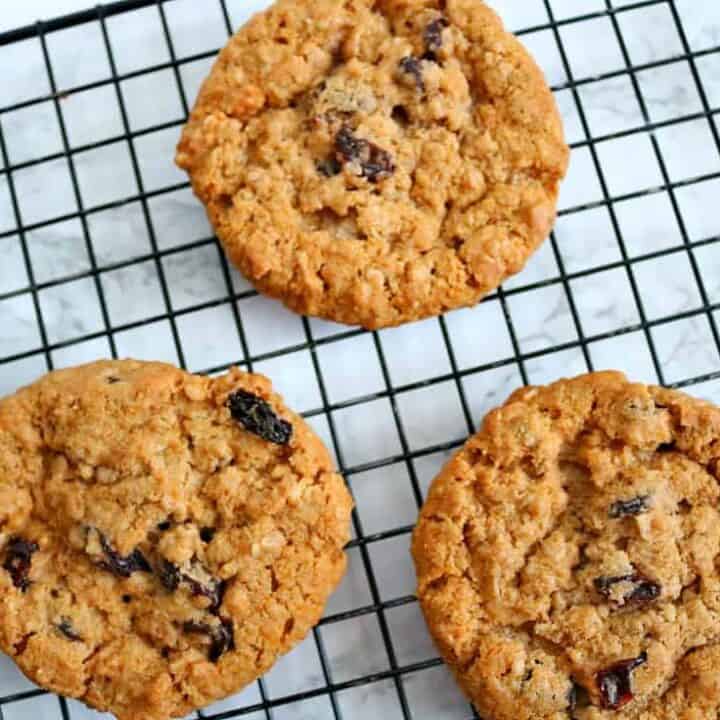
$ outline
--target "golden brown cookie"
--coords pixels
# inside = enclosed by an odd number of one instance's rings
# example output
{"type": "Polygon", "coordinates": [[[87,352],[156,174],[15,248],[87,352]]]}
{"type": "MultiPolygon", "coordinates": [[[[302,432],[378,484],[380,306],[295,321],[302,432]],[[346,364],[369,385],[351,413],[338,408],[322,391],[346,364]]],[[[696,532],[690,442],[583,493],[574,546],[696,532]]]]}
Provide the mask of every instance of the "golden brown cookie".
{"type": "Polygon", "coordinates": [[[344,573],[351,500],[323,445],[301,418],[287,409],[264,377],[234,370],[215,379],[191,375],[166,364],[115,360],[54,372],[0,403],[0,647],[37,684],[127,720],[168,720],[231,694],[262,674],[319,621],[325,601],[344,573]]]}
{"type": "Polygon", "coordinates": [[[187,171],[229,256],[257,288],[302,313],[372,328],[396,325],[478,302],[510,275],[519,272],[554,224],[559,183],[567,169],[568,155],[557,107],[541,71],[520,43],[504,29],[499,17],[480,0],[280,0],[267,11],[254,17],[226,46],[204,86],[178,148],[177,163],[187,171]]]}
{"type": "Polygon", "coordinates": [[[710,720],[720,713],[720,577],[720,409],[676,391],[630,383],[622,374],[607,372],[520,390],[494,412],[434,481],[413,539],[421,605],[437,646],[485,720],[710,720]]]}

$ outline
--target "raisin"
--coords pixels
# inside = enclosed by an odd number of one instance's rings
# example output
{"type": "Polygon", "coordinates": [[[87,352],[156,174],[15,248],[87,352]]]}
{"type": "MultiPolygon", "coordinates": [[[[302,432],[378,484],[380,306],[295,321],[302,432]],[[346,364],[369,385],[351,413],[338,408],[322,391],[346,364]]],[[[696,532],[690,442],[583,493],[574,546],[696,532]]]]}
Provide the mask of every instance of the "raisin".
{"type": "Polygon", "coordinates": [[[162,532],[164,532],[168,531],[171,527],[172,526],[170,521],[166,521],[162,522],[157,525],[157,529],[162,532]]]}
{"type": "Polygon", "coordinates": [[[614,601],[618,605],[622,607],[633,606],[643,606],[653,602],[661,596],[662,586],[658,583],[638,573],[619,576],[602,576],[594,579],[594,586],[598,592],[607,599],[611,599],[613,586],[622,583],[629,583],[631,586],[623,596],[620,602],[614,601]]]}
{"type": "Polygon", "coordinates": [[[643,514],[650,510],[650,496],[644,495],[635,497],[625,501],[617,501],[612,504],[609,509],[608,514],[610,518],[615,519],[643,514]]]}
{"type": "Polygon", "coordinates": [[[401,126],[404,127],[408,126],[410,123],[410,116],[408,112],[404,106],[400,105],[397,105],[392,108],[391,115],[392,119],[401,126]]]}
{"type": "Polygon", "coordinates": [[[75,630],[70,619],[63,617],[57,627],[58,631],[64,635],[68,639],[74,642],[82,642],[83,638],[75,630]]]}
{"type": "Polygon", "coordinates": [[[443,40],[442,36],[443,30],[449,26],[448,20],[444,17],[440,17],[428,24],[424,32],[423,37],[425,43],[426,51],[424,58],[432,61],[436,61],[436,53],[443,47],[443,40]]]}
{"type": "Polygon", "coordinates": [[[215,664],[220,658],[224,654],[235,647],[234,643],[233,622],[223,618],[218,626],[212,626],[209,624],[190,621],[184,623],[183,628],[186,633],[204,634],[209,636],[210,640],[210,645],[208,653],[208,659],[215,664]]]}
{"type": "Polygon", "coordinates": [[[336,176],[342,171],[342,165],[338,162],[336,158],[333,157],[317,163],[316,168],[318,172],[328,178],[336,176]]]}
{"type": "Polygon", "coordinates": [[[373,183],[388,177],[396,170],[391,154],[369,141],[355,136],[352,129],[348,125],[343,125],[335,137],[335,147],[338,161],[345,163],[358,162],[361,168],[361,175],[373,183]]]}
{"type": "Polygon", "coordinates": [[[572,711],[576,708],[578,701],[578,687],[576,683],[572,681],[572,684],[566,695],[568,706],[567,704],[568,709],[572,711]]]}
{"type": "Polygon", "coordinates": [[[210,602],[210,606],[209,610],[214,614],[218,612],[221,605],[225,589],[225,583],[214,578],[209,585],[205,585],[187,576],[182,576],[190,588],[192,595],[206,597],[210,602]]]}
{"type": "Polygon", "coordinates": [[[631,702],[633,698],[632,675],[633,670],[647,662],[647,653],[643,652],[636,658],[621,661],[604,670],[598,672],[595,677],[596,683],[600,693],[602,707],[606,709],[617,710],[631,702]]]}
{"type": "MultiPolygon", "coordinates": [[[[209,611],[216,615],[221,605],[225,590],[225,582],[212,577],[207,584],[181,571],[179,567],[164,559],[157,571],[158,576],[163,586],[170,592],[174,592],[182,585],[186,586],[192,595],[207,598],[210,602],[209,611]]],[[[203,569],[203,575],[207,573],[203,569]]]]}
{"type": "Polygon", "coordinates": [[[209,652],[209,659],[213,662],[217,662],[223,654],[230,650],[234,649],[234,634],[232,621],[223,619],[219,627],[214,634],[212,643],[209,652]]]}
{"type": "Polygon", "coordinates": [[[201,540],[205,543],[210,543],[213,539],[215,535],[215,529],[210,527],[203,527],[200,531],[200,536],[201,540]]]}
{"type": "Polygon", "coordinates": [[[422,71],[421,61],[412,56],[406,56],[399,61],[399,69],[404,73],[413,76],[417,89],[422,92],[426,91],[422,71]]]}
{"type": "Polygon", "coordinates": [[[19,537],[12,537],[7,544],[6,554],[6,558],[3,564],[3,569],[9,573],[12,579],[14,586],[23,592],[26,592],[31,583],[28,576],[30,571],[32,560],[32,555],[39,550],[38,544],[34,542],[25,540],[19,537]]]}
{"type": "Polygon", "coordinates": [[[113,573],[119,577],[128,578],[135,572],[152,572],[151,567],[141,551],[137,549],[127,556],[121,556],[112,546],[104,535],[100,532],[100,542],[106,559],[100,562],[101,567],[113,573]]]}
{"type": "Polygon", "coordinates": [[[626,604],[637,605],[643,605],[648,604],[658,599],[662,592],[662,585],[637,573],[633,579],[635,587],[626,599],[626,604]]]}
{"type": "Polygon", "coordinates": [[[183,629],[185,633],[202,634],[212,634],[212,626],[206,623],[202,623],[194,621],[186,621],[183,625],[183,629]]]}
{"type": "Polygon", "coordinates": [[[268,403],[263,399],[244,390],[239,390],[229,395],[228,404],[232,417],[243,425],[246,430],[272,443],[283,445],[288,443],[292,436],[293,429],[290,423],[278,417],[268,403]]]}
{"type": "Polygon", "coordinates": [[[587,707],[590,703],[590,699],[586,689],[571,678],[571,686],[567,694],[568,709],[571,711],[579,707],[587,707]]]}
{"type": "Polygon", "coordinates": [[[181,574],[178,567],[169,561],[163,559],[163,560],[156,572],[161,583],[168,591],[173,592],[179,587],[181,579],[181,574]]]}

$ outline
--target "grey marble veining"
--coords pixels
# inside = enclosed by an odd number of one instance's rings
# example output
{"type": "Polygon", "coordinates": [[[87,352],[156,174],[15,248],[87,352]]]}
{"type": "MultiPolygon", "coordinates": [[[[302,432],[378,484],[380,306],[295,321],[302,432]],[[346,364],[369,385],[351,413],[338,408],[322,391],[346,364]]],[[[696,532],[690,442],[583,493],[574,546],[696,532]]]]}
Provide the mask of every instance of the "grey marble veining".
{"type": "MultiPolygon", "coordinates": [[[[175,333],[187,368],[200,371],[254,359],[254,369],[271,374],[292,405],[306,412],[323,406],[315,361],[331,404],[369,400],[333,411],[335,446],[327,417],[315,414],[310,422],[347,468],[401,454],[404,441],[413,451],[460,440],[525,379],[539,383],[590,369],[621,368],[637,380],[679,382],[720,371],[711,318],[720,326],[720,311],[700,312],[704,298],[717,307],[720,298],[720,213],[720,157],[710,125],[720,120],[720,51],[720,3],[675,0],[691,50],[705,53],[689,64],[668,2],[616,13],[624,49],[601,0],[549,0],[565,53],[560,52],[544,0],[492,0],[513,30],[537,29],[522,36],[553,84],[573,149],[570,175],[562,189],[559,218],[553,237],[505,287],[506,296],[446,315],[444,329],[435,319],[380,333],[333,339],[348,328],[313,318],[310,333],[326,341],[311,355],[303,322],[276,302],[253,295],[249,284],[231,268],[231,290],[244,295],[231,305],[225,271],[204,212],[188,188],[162,190],[186,179],[171,163],[184,103],[173,72],[165,70],[119,83],[133,138],[142,189],[155,193],[143,205],[114,85],[109,84],[62,96],[58,104],[72,149],[112,139],[109,145],[72,154],[78,197],[64,157],[37,165],[33,161],[64,149],[54,102],[0,114],[10,165],[27,164],[13,173],[21,222],[29,227],[22,246],[5,173],[0,178],[0,361],[0,393],[10,392],[48,369],[111,355],[108,322],[118,355],[179,362],[175,333]],[[395,409],[404,429],[402,441],[386,393],[385,369],[394,387],[413,386],[397,395],[395,409]],[[38,290],[37,303],[51,350],[45,355],[24,252],[38,290]],[[707,118],[694,72],[699,74],[713,117],[707,118]],[[427,382],[451,374],[453,362],[464,375],[459,381],[427,382]],[[564,22],[580,13],[600,15],[584,22],[564,22]],[[628,74],[623,49],[641,70],[628,74]],[[81,204],[88,212],[85,226],[75,216],[81,204]],[[663,173],[680,186],[668,191],[663,173]],[[102,314],[98,292],[104,296],[107,318],[102,314]]],[[[419,455],[409,468],[404,462],[351,475],[363,531],[373,534],[413,523],[417,508],[413,476],[422,494],[449,455],[446,451],[419,455]]],[[[374,613],[323,626],[319,631],[334,683],[389,669],[390,663],[374,613]]],[[[150,7],[107,20],[113,57],[120,74],[167,62],[170,55],[156,8],[150,7]]],[[[48,46],[60,90],[108,78],[110,63],[97,24],[49,35],[48,46]]],[[[180,59],[217,48],[226,38],[225,20],[214,3],[176,0],[165,4],[175,52],[180,59]]],[[[469,708],[443,667],[405,675],[403,686],[414,720],[467,720],[469,708]]],[[[50,87],[37,41],[0,48],[0,67],[13,68],[0,85],[0,108],[46,94],[50,87]]],[[[370,545],[368,561],[383,600],[407,596],[414,590],[407,535],[370,545]]],[[[271,699],[324,686],[325,678],[312,637],[270,671],[265,686],[271,699]]],[[[388,609],[385,617],[397,660],[402,666],[436,657],[415,602],[388,609]]],[[[382,681],[338,692],[337,701],[346,720],[403,718],[394,683],[382,681]]],[[[326,610],[332,615],[372,604],[366,565],[354,548],[347,577],[326,610]]],[[[329,720],[334,717],[327,696],[277,707],[275,720],[329,720]]],[[[4,709],[7,720],[59,719],[57,699],[45,696],[4,709]]],[[[191,104],[212,59],[183,63],[179,69],[185,99],[191,104]]],[[[0,656],[0,696],[33,687],[0,656]]],[[[257,684],[212,708],[224,712],[261,702],[257,684]]],[[[266,4],[263,0],[226,0],[235,26],[266,4]]],[[[689,391],[720,402],[719,382],[712,380],[695,384],[689,391]]],[[[101,717],[70,702],[72,720],[101,717]]],[[[611,0],[615,9],[630,4],[625,0],[611,0]]]]}

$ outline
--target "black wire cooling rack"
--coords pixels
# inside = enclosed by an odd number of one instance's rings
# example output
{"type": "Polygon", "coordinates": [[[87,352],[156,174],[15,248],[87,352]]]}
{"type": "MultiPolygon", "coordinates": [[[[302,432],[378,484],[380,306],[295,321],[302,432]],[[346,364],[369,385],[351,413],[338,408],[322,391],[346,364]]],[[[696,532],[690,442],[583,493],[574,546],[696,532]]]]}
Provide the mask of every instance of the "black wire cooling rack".
{"type": "MultiPolygon", "coordinates": [[[[179,57],[167,10],[176,0],[127,0],[0,34],[0,50],[27,42],[38,43],[50,91],[0,108],[0,180],[9,194],[10,222],[0,239],[15,242],[28,280],[8,291],[0,285],[0,318],[4,303],[29,298],[31,310],[24,322],[36,326],[38,342],[20,352],[0,350],[0,376],[8,387],[30,378],[16,369],[31,360],[36,375],[57,365],[57,353],[100,340],[107,343],[105,354],[118,357],[120,334],[163,322],[168,327],[177,362],[186,368],[189,348],[182,331],[184,319],[194,313],[221,308],[231,317],[239,352],[225,364],[191,369],[215,374],[233,363],[253,370],[275,360],[305,353],[319,401],[303,413],[322,431],[351,487],[369,474],[402,468],[412,509],[403,520],[377,530],[360,505],[353,518],[354,537],[349,551],[367,586],[350,608],[327,614],[313,634],[320,670],[319,681],[290,693],[272,692],[260,680],[254,699],[197,714],[204,718],[340,718],[466,719],[478,716],[464,703],[447,714],[430,711],[414,698],[410,679],[424,681],[442,662],[435,656],[408,661],[400,635],[394,630],[394,612],[417,604],[409,593],[388,597],[374,551],[397,539],[406,546],[415,513],[431,476],[424,461],[435,469],[475,426],[479,418],[470,380],[484,376],[492,387],[498,371],[508,370],[518,383],[536,380],[530,367],[547,357],[580,357],[579,371],[608,366],[598,348],[613,342],[613,364],[622,368],[632,345],[647,355],[650,378],[671,387],[696,387],[713,395],[720,372],[720,288],[708,257],[720,258],[720,236],[698,237],[683,194],[698,188],[714,188],[715,202],[699,212],[717,213],[720,181],[720,107],[711,105],[720,95],[720,81],[711,93],[705,81],[706,64],[712,64],[720,78],[720,36],[696,48],[687,30],[688,14],[708,12],[710,3],[675,0],[587,0],[572,7],[590,12],[568,16],[557,10],[563,0],[539,0],[534,4],[546,21],[515,30],[530,43],[539,37],[555,46],[562,80],[553,88],[574,119],[573,157],[581,157],[597,181],[598,197],[560,210],[559,225],[582,213],[600,212],[613,253],[604,262],[595,262],[589,248],[586,262],[569,262],[564,243],[554,232],[544,250],[553,269],[537,280],[530,271],[489,297],[481,307],[496,307],[507,331],[507,356],[480,363],[459,358],[451,316],[429,321],[447,356],[437,373],[398,382],[383,334],[336,327],[319,331],[313,320],[303,319],[291,343],[257,353],[248,341],[246,304],[257,293],[241,285],[211,236],[167,247],[158,240],[153,201],[189,187],[185,182],[149,188],[143,170],[143,139],[161,131],[179,131],[183,117],[134,130],[125,94],[127,81],[169,70],[176,84],[184,117],[191,103],[182,71],[192,64],[212,59],[217,49],[179,57]],[[66,88],[58,77],[49,48],[54,34],[89,24],[99,29],[109,76],[66,88]],[[118,202],[87,204],[76,167],[79,155],[119,144],[126,150],[137,191],[118,202]],[[168,60],[125,71],[119,69],[109,27],[114,18],[145,8],[157,14],[168,60]],[[114,323],[103,279],[109,273],[154,264],[163,310],[128,322],[114,323]],[[380,666],[369,672],[337,676],[326,642],[333,625],[369,618],[375,619],[384,657],[380,666]],[[99,307],[100,329],[57,339],[49,332],[42,294],[81,281],[93,285],[99,307]],[[326,357],[348,340],[361,337],[376,354],[380,387],[354,398],[350,391],[339,402],[328,389],[326,357]],[[74,144],[62,106],[69,97],[101,88],[113,93],[120,109],[120,132],[89,143],[74,144]],[[451,387],[458,395],[460,422],[451,438],[435,444],[417,443],[409,432],[404,400],[414,392],[429,392],[437,399],[451,387]],[[95,251],[94,217],[130,203],[137,205],[150,250],[116,261],[103,261],[95,251]],[[527,345],[519,332],[515,299],[548,289],[562,296],[573,332],[564,340],[527,345]],[[340,415],[380,402],[387,407],[398,439],[394,451],[371,459],[352,453],[337,426],[340,415]],[[23,219],[21,173],[53,163],[64,163],[71,184],[70,207],[55,217],[35,221],[23,219]],[[82,270],[39,279],[32,249],[34,233],[75,221],[89,264],[82,270]],[[223,287],[214,299],[177,305],[165,262],[180,253],[210,251],[223,287]],[[49,107],[59,126],[59,151],[13,163],[13,152],[3,127],[14,113],[49,107]],[[605,151],[610,142],[642,138],[657,165],[658,181],[643,189],[618,192],[608,177],[605,151]],[[576,290],[588,278],[601,281],[611,273],[625,275],[632,320],[599,331],[576,290]],[[619,53],[621,65],[606,72],[581,75],[572,65],[567,34],[583,23],[601,23],[619,53]],[[637,120],[608,134],[588,115],[585,89],[616,81],[628,84],[636,109],[637,120]],[[670,239],[644,246],[639,254],[628,241],[623,212],[630,202],[660,196],[667,202],[670,239]],[[645,74],[683,66],[694,101],[689,113],[657,118],[642,80],[645,74]],[[645,11],[660,12],[676,33],[676,47],[659,59],[634,59],[625,19],[645,11]],[[691,377],[669,371],[663,329],[693,322],[711,359],[691,377]],[[677,174],[662,137],[670,129],[700,123],[706,140],[701,155],[716,159],[709,172],[677,174]],[[694,300],[668,315],[647,310],[648,298],[666,293],[665,276],[646,271],[661,259],[669,260],[692,283],[694,300]],[[381,685],[392,710],[374,711],[363,691],[381,685]]],[[[0,696],[0,720],[22,717],[78,718],[76,706],[32,688],[0,696]],[[28,704],[42,698],[42,710],[27,712],[28,704]]],[[[207,0],[207,7],[218,3],[226,32],[234,31],[232,0],[207,0]]],[[[691,346],[698,341],[692,334],[677,342],[681,353],[691,346]]],[[[502,392],[490,390],[488,403],[502,401],[502,392]]],[[[530,3],[517,0],[519,18],[530,3]]],[[[586,238],[572,238],[576,251],[586,238]]],[[[484,337],[479,345],[493,344],[494,337],[484,337]]],[[[14,68],[5,67],[2,75],[11,77],[14,68]]],[[[629,153],[628,166],[638,161],[629,153]]]]}

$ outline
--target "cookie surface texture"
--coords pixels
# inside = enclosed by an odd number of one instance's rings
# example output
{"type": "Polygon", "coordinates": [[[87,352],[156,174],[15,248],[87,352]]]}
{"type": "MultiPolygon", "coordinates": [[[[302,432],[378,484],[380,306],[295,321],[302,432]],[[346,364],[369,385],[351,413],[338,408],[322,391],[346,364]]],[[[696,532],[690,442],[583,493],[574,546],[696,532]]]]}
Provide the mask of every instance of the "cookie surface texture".
{"type": "Polygon", "coordinates": [[[29,678],[45,688],[115,714],[120,720],[168,720],[234,693],[269,669],[278,656],[299,642],[320,618],[326,599],[344,573],[351,500],[323,445],[301,418],[287,409],[264,377],[234,370],[215,379],[191,375],[166,364],[129,361],[105,361],[52,373],[0,403],[0,646],[29,678]]]}
{"type": "Polygon", "coordinates": [[[509,276],[519,272],[553,226],[559,185],[569,160],[557,107],[540,69],[491,9],[477,0],[281,0],[246,24],[222,52],[203,88],[178,148],[177,163],[187,171],[230,258],[257,288],[298,312],[371,328],[392,326],[476,303],[509,276]]]}
{"type": "Polygon", "coordinates": [[[438,648],[484,720],[707,720],[720,712],[720,581],[717,569],[720,558],[720,409],[675,391],[630,383],[622,374],[609,371],[516,392],[505,405],[488,414],[480,430],[434,480],[413,539],[421,606],[438,648]]]}

